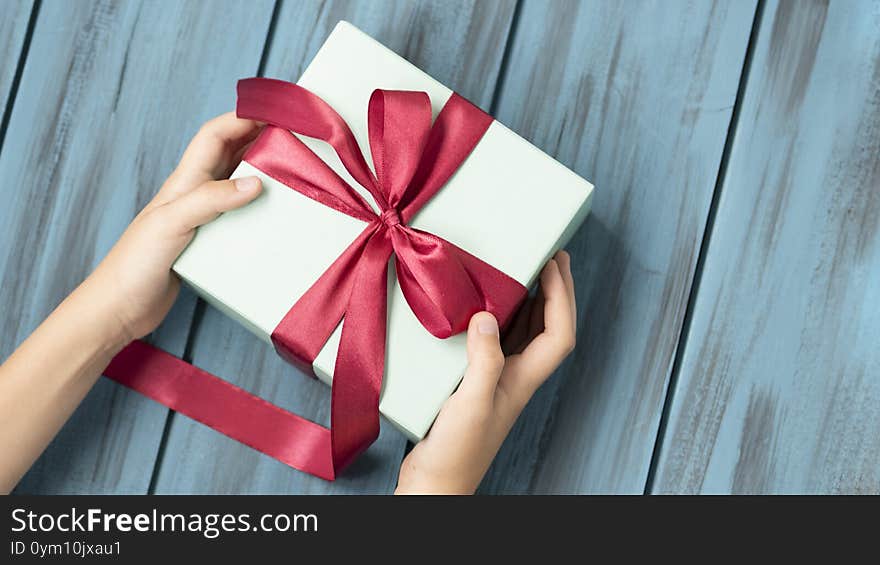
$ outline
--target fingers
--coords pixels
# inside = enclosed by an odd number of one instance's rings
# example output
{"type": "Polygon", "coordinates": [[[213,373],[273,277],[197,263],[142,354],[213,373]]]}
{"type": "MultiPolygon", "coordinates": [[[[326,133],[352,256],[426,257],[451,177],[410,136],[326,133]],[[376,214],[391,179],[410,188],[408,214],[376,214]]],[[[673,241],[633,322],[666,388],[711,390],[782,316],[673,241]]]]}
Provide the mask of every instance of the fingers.
{"type": "Polygon", "coordinates": [[[565,250],[560,250],[554,257],[560,269],[564,283],[568,292],[572,312],[572,316],[576,330],[577,315],[576,300],[573,276],[571,270],[571,259],[569,254],[565,250]]]}
{"type": "Polygon", "coordinates": [[[503,337],[502,348],[506,354],[521,352],[528,340],[530,340],[528,333],[529,329],[529,322],[533,306],[536,299],[534,296],[530,296],[523,303],[513,319],[503,337]]]}
{"type": "Polygon", "coordinates": [[[185,233],[216,218],[221,213],[240,207],[256,198],[261,190],[261,181],[256,177],[244,177],[235,179],[207,182],[200,185],[192,191],[171,202],[164,207],[170,218],[170,223],[181,233],[185,233]]]}
{"type": "Polygon", "coordinates": [[[495,389],[505,364],[505,360],[500,343],[498,324],[493,315],[487,312],[480,312],[471,318],[468,330],[467,341],[468,366],[459,389],[461,393],[477,398],[490,399],[494,397],[495,389]]]}
{"type": "Polygon", "coordinates": [[[231,111],[205,123],[191,141],[174,172],[170,176],[150,203],[146,206],[145,211],[170,203],[205,182],[226,178],[241,160],[242,155],[259,133],[262,124],[251,120],[238,119],[231,111]]]}
{"type": "Polygon", "coordinates": [[[538,335],[544,331],[544,314],[545,298],[543,290],[539,282],[535,301],[529,315],[529,326],[527,339],[522,345],[520,352],[538,335]]]}
{"type": "Polygon", "coordinates": [[[194,137],[185,151],[174,174],[185,178],[190,181],[199,183],[224,177],[231,173],[231,169],[237,164],[236,160],[245,146],[256,138],[260,130],[261,124],[255,121],[237,118],[232,111],[206,122],[194,137]]]}
{"type": "Polygon", "coordinates": [[[552,337],[554,345],[563,352],[563,356],[569,352],[574,346],[574,312],[571,302],[571,297],[566,286],[562,273],[556,260],[552,258],[541,274],[541,283],[544,299],[544,330],[541,335],[552,337]]]}
{"type": "Polygon", "coordinates": [[[558,262],[552,258],[541,273],[541,287],[544,298],[544,309],[543,316],[544,330],[518,355],[508,358],[505,376],[504,388],[525,403],[534,391],[559,365],[575,346],[575,312],[572,306],[572,294],[570,294],[558,262]]]}

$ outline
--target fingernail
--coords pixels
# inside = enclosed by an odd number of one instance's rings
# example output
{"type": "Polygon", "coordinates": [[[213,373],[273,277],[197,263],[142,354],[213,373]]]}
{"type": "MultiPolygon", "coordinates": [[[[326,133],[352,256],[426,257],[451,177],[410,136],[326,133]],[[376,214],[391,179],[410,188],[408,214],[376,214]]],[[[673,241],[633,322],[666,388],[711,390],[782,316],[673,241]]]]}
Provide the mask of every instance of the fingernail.
{"type": "Polygon", "coordinates": [[[498,326],[496,319],[492,316],[484,316],[477,322],[477,327],[478,333],[488,335],[498,335],[499,331],[498,326]]]}
{"type": "Polygon", "coordinates": [[[259,179],[254,176],[248,176],[250,177],[245,177],[234,179],[234,185],[237,190],[243,192],[250,192],[256,190],[260,183],[259,179]]]}

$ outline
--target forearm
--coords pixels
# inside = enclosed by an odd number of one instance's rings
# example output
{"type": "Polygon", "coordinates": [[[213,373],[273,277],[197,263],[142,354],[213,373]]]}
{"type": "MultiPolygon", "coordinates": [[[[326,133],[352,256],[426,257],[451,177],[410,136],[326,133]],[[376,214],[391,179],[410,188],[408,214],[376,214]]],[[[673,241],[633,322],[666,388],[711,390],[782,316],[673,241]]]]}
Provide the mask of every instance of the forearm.
{"type": "Polygon", "coordinates": [[[64,424],[94,384],[111,359],[127,342],[123,329],[100,287],[91,280],[87,280],[62,303],[6,361],[0,369],[0,493],[8,493],[38,457],[64,424]]]}

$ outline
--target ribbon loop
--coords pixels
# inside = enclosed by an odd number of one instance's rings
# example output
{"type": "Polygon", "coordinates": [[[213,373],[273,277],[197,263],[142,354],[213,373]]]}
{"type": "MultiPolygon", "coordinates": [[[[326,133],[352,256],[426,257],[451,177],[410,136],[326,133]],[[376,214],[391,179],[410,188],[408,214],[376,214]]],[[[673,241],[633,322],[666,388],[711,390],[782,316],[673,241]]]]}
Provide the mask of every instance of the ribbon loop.
{"type": "Polygon", "coordinates": [[[407,189],[419,165],[431,128],[431,104],[427,94],[423,92],[375,90],[371,96],[368,111],[368,128],[371,153],[378,183],[388,208],[396,208],[407,189]]]}
{"type": "Polygon", "coordinates": [[[237,85],[238,97],[236,111],[238,117],[264,122],[310,137],[324,141],[331,145],[340,158],[344,166],[356,181],[373,192],[377,189],[378,183],[365,161],[356,140],[349,127],[333,108],[319,97],[300,86],[276,79],[257,78],[240,80],[237,85]]]}

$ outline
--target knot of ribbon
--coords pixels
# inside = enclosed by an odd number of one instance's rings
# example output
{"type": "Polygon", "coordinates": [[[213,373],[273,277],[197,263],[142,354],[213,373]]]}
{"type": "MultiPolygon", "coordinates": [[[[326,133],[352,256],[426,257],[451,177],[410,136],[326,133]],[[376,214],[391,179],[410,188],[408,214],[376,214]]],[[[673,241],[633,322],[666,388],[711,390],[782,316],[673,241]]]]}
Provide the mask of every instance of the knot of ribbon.
{"type": "Polygon", "coordinates": [[[402,220],[399,212],[395,209],[389,208],[380,215],[380,219],[385,226],[390,228],[395,226],[401,224],[402,220]]]}
{"type": "Polygon", "coordinates": [[[470,154],[490,125],[493,118],[454,92],[433,122],[430,98],[425,92],[374,90],[367,108],[369,146],[375,174],[368,165],[351,130],[339,114],[321,98],[298,85],[274,79],[254,78],[238,82],[237,116],[267,124],[242,159],[289,188],[366,224],[360,234],[291,308],[271,335],[277,352],[287,360],[311,373],[313,361],[341,321],[342,329],[332,382],[330,429],[283,411],[203,372],[165,354],[157,361],[157,354],[143,343],[123,352],[105,374],[298,469],[331,481],[379,436],[379,401],[384,373],[389,262],[393,254],[396,277],[406,301],[421,324],[436,338],[446,338],[466,330],[471,315],[487,309],[504,327],[528,290],[511,277],[439,236],[410,226],[415,214],[437,193],[470,154]],[[198,378],[203,399],[196,407],[168,390],[181,384],[147,382],[142,367],[151,363],[183,372],[193,382],[198,378]],[[380,212],[376,213],[367,201],[293,133],[329,143],[352,178],[369,192],[380,212]],[[248,421],[233,420],[208,405],[213,401],[236,407],[248,421]]]}

